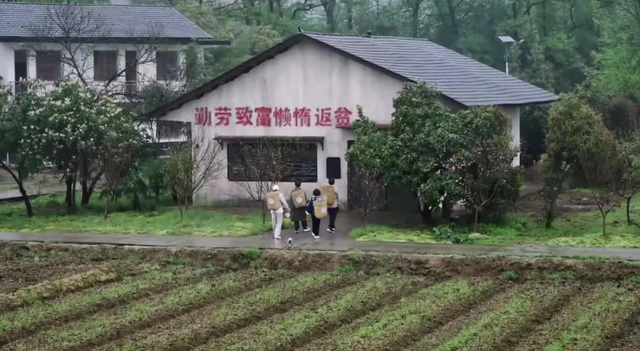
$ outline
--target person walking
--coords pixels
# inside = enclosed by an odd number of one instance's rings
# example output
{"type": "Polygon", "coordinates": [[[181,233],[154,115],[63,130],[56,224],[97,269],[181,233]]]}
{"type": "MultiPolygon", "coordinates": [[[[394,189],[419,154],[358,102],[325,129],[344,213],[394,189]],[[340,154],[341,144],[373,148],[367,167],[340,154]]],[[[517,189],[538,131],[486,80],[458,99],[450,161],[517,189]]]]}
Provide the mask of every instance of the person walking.
{"type": "Polygon", "coordinates": [[[267,194],[267,208],[271,211],[272,223],[272,227],[275,239],[281,239],[281,232],[283,221],[284,213],[284,209],[286,209],[287,213],[290,211],[288,204],[282,193],[279,192],[279,186],[273,184],[272,191],[267,194]]]}
{"type": "Polygon", "coordinates": [[[301,181],[296,179],[295,184],[295,188],[290,192],[290,198],[292,203],[291,210],[291,219],[294,224],[294,230],[296,234],[302,229],[303,232],[307,232],[311,229],[308,227],[306,211],[307,203],[307,197],[305,191],[301,187],[301,181]]]}
{"type": "Polygon", "coordinates": [[[309,201],[307,205],[307,213],[311,215],[312,223],[312,235],[315,239],[319,239],[320,226],[321,218],[324,218],[327,214],[327,204],[326,199],[318,188],[313,191],[313,197],[309,201]]]}
{"type": "Polygon", "coordinates": [[[328,179],[328,186],[323,186],[321,191],[322,195],[326,196],[327,200],[328,211],[329,219],[329,224],[326,230],[331,233],[335,233],[335,223],[339,209],[339,195],[337,190],[335,187],[335,179],[328,179]]]}

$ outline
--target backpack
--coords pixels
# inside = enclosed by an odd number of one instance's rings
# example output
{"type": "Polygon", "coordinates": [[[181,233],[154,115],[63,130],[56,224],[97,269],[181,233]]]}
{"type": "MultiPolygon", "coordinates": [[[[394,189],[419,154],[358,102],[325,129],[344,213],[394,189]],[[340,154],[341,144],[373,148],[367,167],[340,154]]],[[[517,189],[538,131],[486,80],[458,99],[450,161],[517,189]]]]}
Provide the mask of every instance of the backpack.
{"type": "Polygon", "coordinates": [[[272,192],[267,193],[266,198],[267,206],[269,210],[276,210],[280,209],[282,205],[281,204],[279,194],[280,196],[279,192],[272,191],[272,192]]]}
{"type": "Polygon", "coordinates": [[[314,211],[314,216],[319,219],[323,218],[327,216],[327,202],[325,197],[320,197],[313,201],[314,211]]]}
{"type": "Polygon", "coordinates": [[[291,199],[294,207],[297,208],[305,207],[307,203],[306,194],[304,190],[300,189],[301,190],[296,190],[291,192],[291,199]]]}
{"type": "Polygon", "coordinates": [[[326,200],[328,206],[332,206],[335,204],[336,196],[335,190],[333,185],[328,185],[326,186],[322,186],[320,189],[322,195],[325,196],[326,200]]]}

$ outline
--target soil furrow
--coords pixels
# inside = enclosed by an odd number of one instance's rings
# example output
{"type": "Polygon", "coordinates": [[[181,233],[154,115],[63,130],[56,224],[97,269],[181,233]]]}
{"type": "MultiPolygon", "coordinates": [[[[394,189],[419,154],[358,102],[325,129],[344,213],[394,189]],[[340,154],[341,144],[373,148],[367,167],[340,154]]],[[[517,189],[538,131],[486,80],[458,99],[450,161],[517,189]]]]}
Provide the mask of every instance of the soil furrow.
{"type": "Polygon", "coordinates": [[[638,292],[622,287],[613,285],[607,292],[605,296],[584,313],[558,338],[551,344],[545,347],[544,351],[580,351],[584,350],[595,351],[609,350],[611,346],[624,331],[626,327],[640,311],[640,296],[638,292]]]}
{"type": "Polygon", "coordinates": [[[118,340],[100,349],[105,351],[110,350],[140,350],[173,351],[189,350],[196,346],[200,345],[215,337],[220,337],[251,324],[280,313],[285,312],[299,304],[317,299],[333,290],[354,284],[364,278],[354,274],[341,274],[326,272],[305,275],[238,296],[237,299],[218,305],[208,306],[170,321],[156,325],[148,329],[122,340],[118,340]]]}
{"type": "Polygon", "coordinates": [[[91,290],[87,290],[49,302],[40,302],[25,308],[2,315],[0,322],[0,346],[4,345],[9,342],[18,340],[27,336],[35,331],[54,325],[59,325],[104,310],[112,308],[125,303],[157,293],[170,290],[178,283],[182,285],[192,283],[206,275],[212,275],[213,271],[198,270],[186,272],[182,270],[161,271],[153,268],[140,276],[127,278],[123,281],[91,290]]]}
{"type": "Polygon", "coordinates": [[[288,312],[208,343],[196,350],[237,351],[283,351],[292,350],[328,333],[335,329],[387,304],[393,303],[402,297],[412,294],[424,286],[424,281],[414,277],[388,275],[373,278],[364,283],[334,294],[298,309],[288,312]]]}
{"type": "Polygon", "coordinates": [[[503,349],[514,343],[513,339],[517,338],[528,330],[540,320],[546,318],[554,313],[574,295],[577,290],[575,287],[525,284],[526,290],[508,300],[505,305],[485,316],[436,349],[438,351],[489,351],[503,349]]]}
{"type": "Polygon", "coordinates": [[[439,346],[456,337],[459,333],[468,328],[480,320],[485,316],[505,305],[510,299],[526,291],[525,287],[521,286],[514,286],[492,297],[488,300],[472,309],[466,313],[461,315],[457,318],[430,332],[420,340],[406,350],[415,351],[434,350],[439,346]]]}
{"type": "Polygon", "coordinates": [[[610,351],[636,351],[640,350],[640,317],[636,317],[636,319],[632,325],[627,328],[627,333],[617,342],[615,346],[610,349],[610,351]]]}
{"type": "Polygon", "coordinates": [[[184,286],[155,297],[140,301],[134,304],[120,307],[112,311],[99,313],[88,318],[41,333],[31,338],[8,345],[8,350],[24,351],[36,349],[45,351],[80,350],[85,350],[91,347],[99,346],[118,338],[133,333],[138,329],[147,327],[161,321],[166,320],[201,307],[204,305],[228,298],[241,292],[261,287],[272,282],[277,279],[292,276],[291,272],[252,272],[244,271],[224,275],[220,277],[206,280],[196,284],[184,286]]]}
{"type": "Polygon", "coordinates": [[[501,291],[501,287],[490,282],[471,282],[456,280],[434,285],[424,289],[413,295],[404,298],[399,302],[367,315],[353,323],[340,328],[332,334],[305,345],[301,350],[310,351],[385,350],[395,350],[404,348],[412,344],[429,331],[435,329],[467,311],[474,306],[501,291]]]}
{"type": "Polygon", "coordinates": [[[80,291],[99,284],[118,280],[122,278],[117,270],[110,268],[100,268],[61,279],[43,282],[39,284],[18,290],[10,294],[0,294],[0,314],[13,310],[13,309],[32,304],[38,301],[50,299],[72,292],[80,291]]]}

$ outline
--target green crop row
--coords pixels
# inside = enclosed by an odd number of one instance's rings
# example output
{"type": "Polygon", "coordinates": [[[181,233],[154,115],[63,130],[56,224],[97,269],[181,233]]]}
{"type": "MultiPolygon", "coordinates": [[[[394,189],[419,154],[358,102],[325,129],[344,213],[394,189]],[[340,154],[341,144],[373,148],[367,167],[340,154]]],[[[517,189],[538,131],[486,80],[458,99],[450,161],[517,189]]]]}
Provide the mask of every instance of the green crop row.
{"type": "Polygon", "coordinates": [[[512,297],[505,306],[484,317],[474,324],[464,330],[454,338],[439,347],[435,351],[453,351],[472,350],[476,351],[485,350],[490,351],[504,344],[504,337],[517,333],[522,329],[527,327],[543,314],[549,313],[549,310],[563,302],[570,296],[572,289],[567,287],[559,287],[555,289],[543,290],[534,288],[512,297]]]}
{"type": "Polygon", "coordinates": [[[187,325],[182,329],[170,334],[164,333],[153,335],[139,342],[126,344],[119,349],[123,350],[141,350],[170,351],[187,350],[196,345],[202,344],[211,338],[259,319],[267,313],[272,314],[285,311],[294,306],[322,293],[357,281],[357,276],[353,274],[342,274],[326,272],[305,275],[254,291],[243,294],[235,300],[213,308],[205,314],[199,313],[198,323],[187,325]]]}
{"type": "Polygon", "coordinates": [[[634,314],[640,310],[640,301],[637,292],[633,292],[625,288],[610,285],[599,301],[595,304],[579,317],[577,321],[571,325],[567,331],[563,333],[557,341],[545,348],[545,351],[573,351],[584,350],[595,351],[608,349],[607,342],[612,335],[618,333],[623,330],[634,314]]]}
{"type": "Polygon", "coordinates": [[[203,346],[200,350],[245,351],[290,350],[303,340],[331,330],[338,326],[361,316],[385,303],[390,298],[396,298],[414,291],[419,279],[406,276],[386,275],[373,278],[353,289],[349,292],[313,309],[304,309],[296,313],[286,314],[275,320],[268,320],[246,329],[239,333],[233,334],[203,346]]]}
{"type": "Polygon", "coordinates": [[[50,304],[41,302],[19,310],[13,311],[2,316],[0,320],[0,345],[11,339],[16,339],[19,334],[36,330],[46,324],[54,322],[58,323],[91,313],[107,307],[117,305],[135,297],[136,293],[157,289],[179,281],[189,281],[204,273],[203,270],[187,272],[180,270],[162,271],[155,268],[140,276],[132,277],[122,282],[95,291],[87,294],[75,294],[50,304]]]}
{"type": "Polygon", "coordinates": [[[83,350],[90,346],[109,339],[115,336],[133,332],[135,328],[143,327],[186,310],[199,307],[208,302],[227,297],[246,289],[272,279],[272,276],[257,276],[251,272],[241,272],[223,275],[217,278],[207,279],[200,283],[184,286],[153,298],[130,305],[124,306],[114,311],[99,313],[86,319],[71,323],[39,334],[35,338],[13,344],[12,350],[21,351],[34,350],[83,350]]]}
{"type": "Polygon", "coordinates": [[[72,292],[88,288],[96,284],[117,280],[121,277],[116,271],[109,269],[98,269],[57,280],[44,282],[39,284],[16,291],[11,294],[0,294],[0,312],[8,311],[20,307],[35,303],[36,301],[48,299],[72,292]]]}
{"type": "Polygon", "coordinates": [[[350,334],[337,335],[330,350],[369,350],[378,349],[382,345],[389,346],[409,338],[411,335],[419,333],[427,328],[433,321],[455,309],[455,304],[459,304],[479,297],[490,288],[490,284],[473,285],[464,281],[452,281],[433,286],[422,290],[416,294],[405,298],[392,310],[379,317],[367,318],[369,323],[350,334]]]}

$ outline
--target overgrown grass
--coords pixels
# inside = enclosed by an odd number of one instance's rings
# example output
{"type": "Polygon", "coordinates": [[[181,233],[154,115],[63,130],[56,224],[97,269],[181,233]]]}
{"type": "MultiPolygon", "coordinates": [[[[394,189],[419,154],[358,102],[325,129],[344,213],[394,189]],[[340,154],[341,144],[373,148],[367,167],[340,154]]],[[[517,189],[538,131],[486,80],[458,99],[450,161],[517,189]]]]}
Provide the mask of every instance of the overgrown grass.
{"type": "MultiPolygon", "coordinates": [[[[615,248],[640,248],[640,225],[626,225],[626,210],[623,206],[610,213],[607,217],[607,237],[602,237],[602,230],[601,217],[599,211],[570,214],[557,219],[551,229],[546,229],[544,223],[538,218],[528,215],[513,213],[508,215],[504,223],[498,224],[480,224],[477,231],[486,236],[475,240],[469,237],[472,232],[471,227],[461,226],[451,226],[452,235],[463,240],[465,244],[496,245],[535,245],[558,246],[600,247],[615,248]]],[[[437,235],[438,227],[425,226],[410,229],[392,225],[369,225],[355,229],[351,233],[351,238],[360,241],[408,242],[432,243],[437,242],[452,243],[451,238],[442,238],[437,235]]],[[[640,212],[640,196],[633,200],[631,211],[632,218],[636,218],[640,212]]]]}
{"type": "MultiPolygon", "coordinates": [[[[104,218],[104,200],[99,198],[98,194],[94,195],[88,207],[79,207],[77,214],[67,214],[63,195],[58,194],[32,199],[35,217],[27,218],[23,203],[17,202],[0,204],[0,232],[85,232],[111,234],[146,234],[169,235],[190,235],[220,237],[225,236],[248,236],[262,233],[271,229],[270,216],[264,224],[261,213],[253,211],[244,211],[235,215],[231,209],[203,208],[194,208],[187,211],[182,222],[178,208],[172,206],[170,199],[163,199],[158,203],[152,202],[146,203],[144,212],[133,211],[128,200],[122,199],[110,205],[111,212],[108,218],[104,218]]],[[[291,226],[290,221],[285,221],[285,227],[291,226]]]]}

